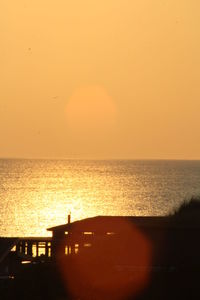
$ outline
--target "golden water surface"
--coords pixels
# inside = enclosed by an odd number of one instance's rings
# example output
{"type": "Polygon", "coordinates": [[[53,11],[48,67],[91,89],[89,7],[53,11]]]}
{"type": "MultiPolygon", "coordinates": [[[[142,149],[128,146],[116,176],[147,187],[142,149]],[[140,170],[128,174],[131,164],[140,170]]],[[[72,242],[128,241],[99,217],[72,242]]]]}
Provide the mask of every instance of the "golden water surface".
{"type": "Polygon", "coordinates": [[[0,236],[45,236],[49,235],[46,228],[65,223],[67,222],[67,216],[70,212],[72,221],[88,217],[99,215],[163,215],[168,213],[178,206],[181,201],[195,194],[200,194],[200,161],[125,161],[115,160],[107,161],[73,160],[0,160],[0,236]]]}

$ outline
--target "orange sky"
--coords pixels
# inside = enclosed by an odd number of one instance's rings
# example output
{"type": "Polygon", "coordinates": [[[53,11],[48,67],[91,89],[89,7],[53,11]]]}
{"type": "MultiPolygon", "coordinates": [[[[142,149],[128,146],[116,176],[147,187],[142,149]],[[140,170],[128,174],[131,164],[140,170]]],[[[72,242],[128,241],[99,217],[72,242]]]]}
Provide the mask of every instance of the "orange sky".
{"type": "Polygon", "coordinates": [[[17,0],[2,0],[0,4],[0,35],[1,39],[0,62],[0,157],[92,158],[145,158],[200,159],[200,127],[199,122],[200,100],[200,2],[196,0],[150,0],[103,0],[99,1],[89,0],[57,0],[17,0]]]}

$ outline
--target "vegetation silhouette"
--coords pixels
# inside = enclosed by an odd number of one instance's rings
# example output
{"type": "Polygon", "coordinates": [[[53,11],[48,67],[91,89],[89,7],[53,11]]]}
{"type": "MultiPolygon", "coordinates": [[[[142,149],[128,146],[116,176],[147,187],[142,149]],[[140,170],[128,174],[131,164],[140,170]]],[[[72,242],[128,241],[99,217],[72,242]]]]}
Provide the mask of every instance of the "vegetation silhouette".
{"type": "Polygon", "coordinates": [[[196,196],[195,198],[194,196],[188,201],[185,200],[177,209],[175,209],[172,215],[174,217],[187,216],[190,218],[194,218],[192,217],[198,218],[200,213],[200,196],[196,196]]]}
{"type": "Polygon", "coordinates": [[[200,197],[193,197],[188,201],[184,201],[169,217],[169,222],[171,230],[168,229],[165,234],[165,250],[161,253],[160,258],[156,257],[154,263],[161,266],[161,271],[152,273],[152,279],[148,289],[137,299],[200,299],[200,286],[199,282],[200,274],[200,197]]]}

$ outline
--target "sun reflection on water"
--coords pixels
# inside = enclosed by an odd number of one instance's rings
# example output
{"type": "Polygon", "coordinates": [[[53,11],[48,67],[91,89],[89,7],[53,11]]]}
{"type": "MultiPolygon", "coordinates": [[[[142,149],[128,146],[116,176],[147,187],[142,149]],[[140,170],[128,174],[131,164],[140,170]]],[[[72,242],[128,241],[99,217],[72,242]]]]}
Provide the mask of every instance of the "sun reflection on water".
{"type": "Polygon", "coordinates": [[[173,207],[178,205],[186,196],[200,192],[199,185],[199,178],[200,164],[193,162],[185,164],[170,162],[163,163],[135,161],[102,161],[60,160],[0,160],[0,166],[1,170],[0,177],[0,215],[1,219],[0,230],[0,236],[48,236],[50,233],[46,231],[46,228],[66,223],[69,210],[71,214],[72,221],[98,215],[163,215],[171,211],[173,207]]]}

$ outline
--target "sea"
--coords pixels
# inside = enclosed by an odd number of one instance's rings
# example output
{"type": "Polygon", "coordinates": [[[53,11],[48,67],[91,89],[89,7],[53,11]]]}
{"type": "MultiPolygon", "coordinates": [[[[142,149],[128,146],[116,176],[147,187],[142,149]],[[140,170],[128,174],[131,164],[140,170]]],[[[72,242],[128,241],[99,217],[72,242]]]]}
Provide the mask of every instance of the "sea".
{"type": "Polygon", "coordinates": [[[172,214],[182,203],[200,195],[200,161],[150,160],[48,160],[10,159],[0,159],[0,237],[49,236],[50,234],[46,229],[53,226],[66,223],[69,213],[72,221],[99,215],[155,216],[172,214]]]}

